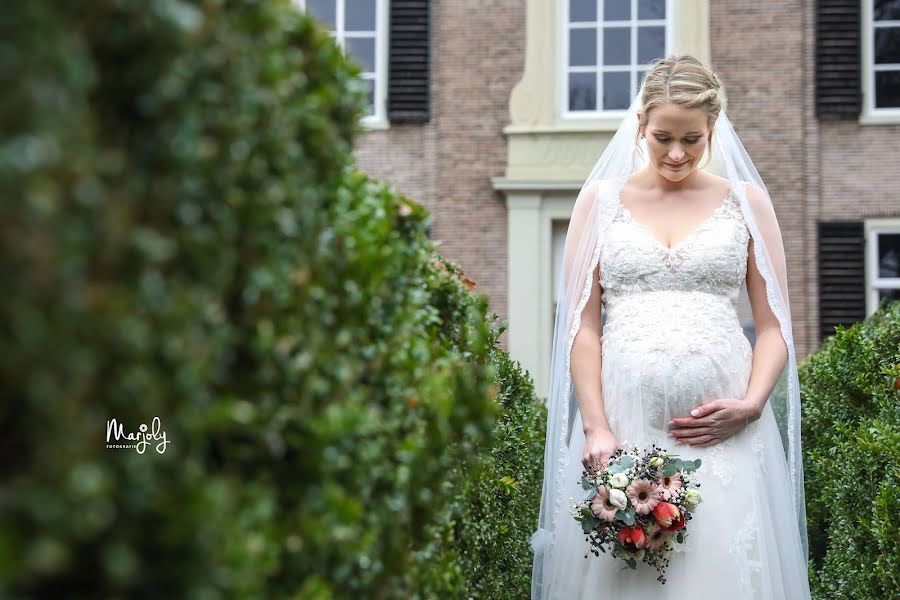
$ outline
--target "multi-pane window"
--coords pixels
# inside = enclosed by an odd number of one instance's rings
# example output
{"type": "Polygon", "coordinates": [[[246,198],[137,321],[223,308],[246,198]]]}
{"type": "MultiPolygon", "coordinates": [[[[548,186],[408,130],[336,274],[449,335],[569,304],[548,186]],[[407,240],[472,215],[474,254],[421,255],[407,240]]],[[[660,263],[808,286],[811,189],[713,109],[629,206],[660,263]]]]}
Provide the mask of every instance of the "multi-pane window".
{"type": "Polygon", "coordinates": [[[900,108],[900,0],[866,0],[872,2],[870,48],[872,90],[871,106],[873,110],[888,109],[892,112],[900,108]]]}
{"type": "Polygon", "coordinates": [[[362,79],[368,91],[366,120],[381,120],[382,107],[379,98],[383,97],[384,73],[386,27],[382,4],[385,0],[295,0],[301,9],[305,9],[327,28],[347,54],[358,62],[362,69],[362,79]]]}
{"type": "Polygon", "coordinates": [[[564,24],[564,109],[569,115],[626,110],[637,92],[649,62],[666,54],[668,19],[670,11],[667,0],[562,0],[566,6],[564,24]]]}
{"type": "Polygon", "coordinates": [[[867,262],[869,285],[868,313],[873,312],[880,300],[895,301],[900,300],[900,222],[882,224],[870,223],[867,262]]]}

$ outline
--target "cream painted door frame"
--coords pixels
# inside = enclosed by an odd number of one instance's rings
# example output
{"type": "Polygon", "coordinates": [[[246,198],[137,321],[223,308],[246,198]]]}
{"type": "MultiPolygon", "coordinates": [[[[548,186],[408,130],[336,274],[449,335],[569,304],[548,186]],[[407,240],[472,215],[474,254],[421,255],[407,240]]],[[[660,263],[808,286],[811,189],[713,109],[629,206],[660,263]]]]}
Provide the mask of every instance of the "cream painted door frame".
{"type": "Polygon", "coordinates": [[[534,380],[536,394],[545,400],[548,395],[548,378],[552,347],[554,293],[556,284],[553,271],[553,234],[554,222],[568,223],[577,194],[583,182],[575,181],[554,181],[519,183],[500,178],[493,178],[494,187],[505,192],[508,215],[508,344],[512,357],[531,373],[534,380]]]}

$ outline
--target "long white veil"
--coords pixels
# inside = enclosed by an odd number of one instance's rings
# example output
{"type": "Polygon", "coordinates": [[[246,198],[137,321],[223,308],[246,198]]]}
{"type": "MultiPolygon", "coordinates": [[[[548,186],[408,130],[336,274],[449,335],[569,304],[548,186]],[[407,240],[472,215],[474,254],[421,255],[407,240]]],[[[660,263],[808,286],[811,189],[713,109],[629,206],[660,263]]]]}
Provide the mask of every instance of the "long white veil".
{"type": "MultiPolygon", "coordinates": [[[[630,175],[645,166],[648,153],[645,142],[637,140],[638,124],[637,112],[642,94],[638,93],[614,136],[594,166],[575,202],[565,241],[563,262],[557,286],[557,303],[552,350],[543,486],[538,526],[530,541],[534,555],[532,599],[546,598],[546,590],[542,590],[561,519],[570,518],[563,501],[565,467],[568,460],[569,444],[578,406],[572,384],[570,361],[573,343],[580,326],[581,315],[591,292],[591,276],[597,264],[604,235],[616,211],[618,193],[630,175]]],[[[805,560],[808,555],[800,432],[800,392],[789,305],[785,254],[779,225],[766,187],[739,139],[723,108],[714,124],[710,159],[704,168],[729,179],[739,199],[742,212],[753,240],[755,262],[765,281],[768,302],[779,323],[788,351],[788,363],[768,400],[774,412],[781,433],[792,489],[793,506],[805,560]]]]}

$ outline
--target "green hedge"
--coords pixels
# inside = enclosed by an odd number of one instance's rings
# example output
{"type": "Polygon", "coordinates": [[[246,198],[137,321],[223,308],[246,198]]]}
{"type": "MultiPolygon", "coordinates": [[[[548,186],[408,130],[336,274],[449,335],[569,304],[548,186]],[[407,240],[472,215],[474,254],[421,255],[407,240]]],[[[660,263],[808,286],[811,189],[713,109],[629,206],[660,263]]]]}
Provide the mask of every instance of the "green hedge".
{"type": "Polygon", "coordinates": [[[806,359],[800,367],[803,413],[803,437],[813,597],[823,599],[884,599],[896,597],[898,571],[900,567],[900,403],[900,329],[900,301],[882,305],[872,317],[849,328],[839,327],[834,335],[827,339],[820,350],[806,359]]]}
{"type": "Polygon", "coordinates": [[[494,347],[491,360],[498,368],[499,397],[502,409],[491,441],[481,449],[454,479],[461,479],[463,484],[449,510],[431,532],[431,543],[417,553],[419,565],[413,587],[418,593],[415,598],[460,598],[507,599],[528,598],[530,594],[533,555],[527,542],[537,524],[543,473],[543,457],[547,414],[545,404],[536,398],[531,376],[501,349],[494,347]]]}
{"type": "MultiPolygon", "coordinates": [[[[5,293],[0,308],[0,371],[4,383],[0,443],[0,597],[256,598],[409,597],[430,525],[441,521],[488,441],[501,403],[495,342],[483,297],[470,294],[456,270],[435,255],[424,210],[354,171],[351,149],[364,103],[356,66],[346,62],[332,40],[284,0],[54,2],[36,0],[5,5],[4,18],[17,25],[0,41],[5,92],[0,104],[1,278],[5,293]],[[170,443],[164,454],[105,448],[107,419],[119,419],[131,433],[157,415],[170,443]]],[[[526,482],[529,474],[510,468],[501,472],[526,482]]]]}

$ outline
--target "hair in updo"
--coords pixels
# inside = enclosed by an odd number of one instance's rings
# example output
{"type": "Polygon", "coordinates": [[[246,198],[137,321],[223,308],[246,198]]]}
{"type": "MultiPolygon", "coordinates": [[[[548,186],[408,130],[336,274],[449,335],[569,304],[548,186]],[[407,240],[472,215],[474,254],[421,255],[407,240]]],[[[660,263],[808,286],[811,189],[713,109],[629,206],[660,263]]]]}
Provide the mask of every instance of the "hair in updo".
{"type": "MultiPolygon", "coordinates": [[[[642,112],[639,123],[639,132],[645,128],[649,119],[649,113],[655,108],[668,102],[688,109],[699,108],[707,112],[707,126],[711,129],[726,101],[721,81],[717,75],[699,60],[690,54],[672,54],[652,61],[643,81],[641,100],[642,112]]],[[[710,131],[708,154],[712,157],[712,136],[710,131]]]]}

